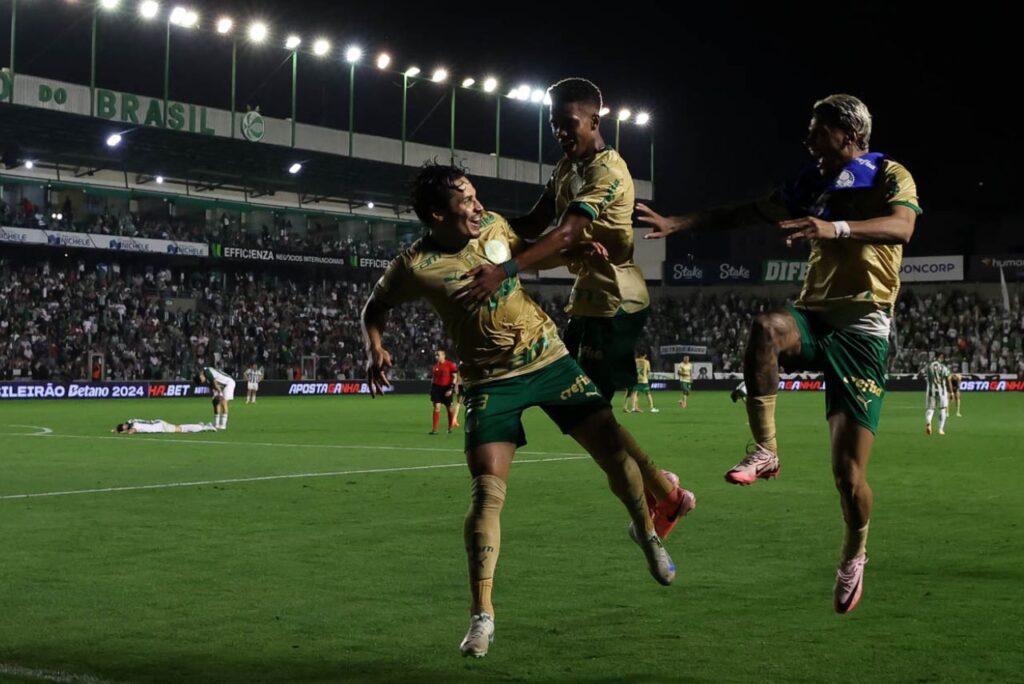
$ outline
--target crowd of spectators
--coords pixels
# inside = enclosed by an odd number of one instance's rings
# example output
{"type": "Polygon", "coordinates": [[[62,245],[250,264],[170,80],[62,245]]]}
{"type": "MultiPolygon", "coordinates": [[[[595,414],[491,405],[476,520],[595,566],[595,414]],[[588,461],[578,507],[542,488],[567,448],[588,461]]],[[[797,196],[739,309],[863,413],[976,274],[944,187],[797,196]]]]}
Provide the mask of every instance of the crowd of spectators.
{"type": "MultiPolygon", "coordinates": [[[[252,362],[263,368],[268,379],[360,379],[365,369],[358,317],[372,283],[317,280],[267,271],[175,269],[165,266],[65,260],[50,262],[0,259],[0,379],[118,379],[189,379],[201,366],[210,365],[238,374],[252,362]]],[[[936,352],[943,351],[951,367],[966,373],[1016,373],[1024,378],[1024,318],[1019,295],[1012,295],[1008,311],[1000,301],[987,300],[968,290],[919,295],[905,288],[897,307],[898,344],[890,366],[893,373],[917,373],[936,352]]],[[[707,347],[708,354],[698,360],[711,361],[715,372],[742,373],[743,352],[752,315],[786,303],[753,295],[700,291],[655,299],[640,347],[650,352],[654,370],[669,371],[677,356],[661,356],[661,346],[684,344],[707,347]]],[[[393,376],[399,379],[428,379],[435,350],[445,348],[454,355],[437,318],[423,302],[403,307],[391,320],[387,340],[396,364],[393,376]]],[[[563,295],[536,297],[562,330],[566,322],[563,295]]]]}

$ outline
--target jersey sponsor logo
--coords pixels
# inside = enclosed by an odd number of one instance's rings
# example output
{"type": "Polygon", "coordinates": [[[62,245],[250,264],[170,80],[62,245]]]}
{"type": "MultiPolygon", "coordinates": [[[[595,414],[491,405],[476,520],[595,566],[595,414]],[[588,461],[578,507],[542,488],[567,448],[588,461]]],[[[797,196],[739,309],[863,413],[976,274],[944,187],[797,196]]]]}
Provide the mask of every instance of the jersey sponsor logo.
{"type": "Polygon", "coordinates": [[[884,390],[875,381],[869,378],[861,378],[849,376],[844,376],[843,379],[844,384],[852,384],[858,390],[863,393],[869,393],[879,397],[883,396],[884,390]]]}
{"type": "Polygon", "coordinates": [[[422,270],[432,265],[441,258],[441,253],[435,253],[426,258],[417,265],[413,267],[413,270],[422,270]]]}
{"type": "Polygon", "coordinates": [[[837,178],[835,182],[835,187],[840,188],[849,188],[853,186],[856,180],[854,174],[847,169],[844,169],[837,178]]]}
{"type": "Polygon", "coordinates": [[[592,384],[591,380],[584,374],[579,374],[571,385],[560,393],[561,400],[565,401],[578,394],[583,394],[586,396],[600,396],[598,392],[590,387],[592,384]]]}

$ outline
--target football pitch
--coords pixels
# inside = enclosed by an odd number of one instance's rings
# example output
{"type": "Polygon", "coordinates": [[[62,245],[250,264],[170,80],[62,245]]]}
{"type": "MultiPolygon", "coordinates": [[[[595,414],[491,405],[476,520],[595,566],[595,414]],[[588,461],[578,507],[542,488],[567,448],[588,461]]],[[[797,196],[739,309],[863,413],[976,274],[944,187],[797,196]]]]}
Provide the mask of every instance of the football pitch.
{"type": "Polygon", "coordinates": [[[118,436],[109,429],[127,418],[161,418],[175,423],[211,420],[205,400],[28,401],[0,403],[0,680],[108,682],[450,682],[459,681],[630,682],[1021,682],[1024,567],[1024,395],[964,394],[963,418],[950,417],[945,437],[923,434],[923,393],[890,393],[869,473],[875,497],[863,600],[847,617],[832,613],[831,592],[841,534],[839,503],[832,481],[822,394],[780,396],[778,416],[782,465],[780,479],[745,488],[726,485],[722,476],[742,455],[748,438],[744,411],[723,393],[697,392],[684,412],[673,394],[657,393],[661,414],[623,414],[616,396],[616,414],[661,465],[677,472],[699,503],[665,543],[680,569],[674,586],[663,588],[650,579],[641,552],[626,536],[627,517],[597,467],[536,408],[524,420],[530,442],[516,457],[502,519],[502,546],[495,584],[496,638],[486,659],[462,659],[457,647],[468,626],[468,595],[462,533],[470,483],[462,453],[462,434],[430,436],[427,397],[261,398],[255,406],[235,400],[227,432],[118,436]]]}

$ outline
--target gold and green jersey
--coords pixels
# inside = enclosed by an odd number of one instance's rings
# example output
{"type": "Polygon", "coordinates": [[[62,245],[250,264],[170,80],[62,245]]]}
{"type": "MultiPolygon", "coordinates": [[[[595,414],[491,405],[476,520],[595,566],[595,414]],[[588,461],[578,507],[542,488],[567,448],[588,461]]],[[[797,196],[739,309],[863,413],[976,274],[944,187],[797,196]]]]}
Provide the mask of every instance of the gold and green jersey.
{"type": "MultiPolygon", "coordinates": [[[[831,221],[858,221],[888,216],[895,205],[907,206],[920,215],[916,183],[905,166],[876,153],[869,153],[847,165],[834,179],[823,181],[817,169],[810,169],[774,195],[762,209],[763,214],[775,218],[781,213],[796,218],[810,215],[831,221]],[[867,168],[874,174],[869,183],[858,180],[859,166],[867,168]]],[[[796,306],[803,309],[826,312],[849,309],[854,314],[878,311],[891,316],[899,292],[902,245],[871,243],[853,239],[812,240],[807,272],[796,306]]]]}
{"type": "Polygon", "coordinates": [[[677,367],[677,371],[680,381],[689,383],[692,382],[692,364],[690,363],[680,362],[677,367]]]}
{"type": "MultiPolygon", "coordinates": [[[[902,258],[902,245],[868,243],[850,239],[812,240],[808,269],[802,291],[795,305],[811,310],[823,310],[838,305],[854,303],[876,308],[891,315],[900,289],[899,275],[902,258]]],[[[905,167],[892,160],[884,160],[880,178],[872,187],[833,193],[830,198],[833,220],[858,221],[889,215],[892,205],[908,205],[920,214],[915,181],[905,167]]]]}
{"type": "Polygon", "coordinates": [[[945,396],[948,392],[948,381],[951,375],[950,369],[938,360],[929,363],[926,368],[926,395],[929,397],[938,397],[945,396]]]}
{"type": "Polygon", "coordinates": [[[651,368],[650,360],[638,358],[636,360],[637,379],[638,384],[649,384],[649,379],[651,368]]]}
{"type": "Polygon", "coordinates": [[[602,243],[608,250],[608,259],[574,262],[568,266],[576,278],[566,311],[577,316],[611,317],[621,313],[633,313],[648,308],[650,299],[642,271],[633,261],[634,250],[632,217],[635,201],[634,185],[627,165],[614,149],[608,147],[590,158],[582,160],[562,159],[557,165],[545,191],[545,196],[554,202],[557,217],[561,217],[568,208],[575,207],[589,215],[592,221],[582,239],[602,243]]]}
{"type": "Polygon", "coordinates": [[[506,279],[498,290],[487,302],[473,310],[456,301],[454,296],[469,283],[462,277],[472,268],[487,263],[500,264],[522,250],[525,246],[502,216],[487,212],[482,218],[479,238],[472,239],[458,252],[445,252],[428,237],[421,238],[391,263],[372,291],[374,298],[385,305],[394,306],[419,299],[426,299],[439,315],[462,363],[460,370],[468,386],[533,372],[565,356],[567,351],[557,332],[555,324],[521,287],[518,277],[506,279]]]}

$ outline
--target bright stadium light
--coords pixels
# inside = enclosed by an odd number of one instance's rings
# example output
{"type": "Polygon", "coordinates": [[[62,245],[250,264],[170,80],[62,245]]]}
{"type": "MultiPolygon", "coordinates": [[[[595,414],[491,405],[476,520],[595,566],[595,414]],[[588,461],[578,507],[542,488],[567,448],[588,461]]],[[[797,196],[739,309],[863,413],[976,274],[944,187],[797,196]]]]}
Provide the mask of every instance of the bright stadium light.
{"type": "MultiPolygon", "coordinates": [[[[386,69],[390,65],[391,61],[391,57],[386,53],[382,53],[377,57],[376,64],[379,69],[386,69]]],[[[350,48],[349,55],[353,54],[351,50],[356,50],[359,48],[350,48]]],[[[359,52],[361,57],[361,51],[359,51],[359,52]]]]}
{"type": "Polygon", "coordinates": [[[462,85],[463,88],[468,88],[472,86],[476,83],[475,79],[468,77],[463,80],[462,85]]]}
{"type": "Polygon", "coordinates": [[[119,145],[122,141],[122,135],[118,133],[114,133],[109,136],[106,140],[106,145],[109,147],[115,147],[119,145]]]}
{"type": "Polygon", "coordinates": [[[302,168],[302,164],[297,162],[289,166],[288,172],[293,175],[297,174],[302,168]]]}
{"type": "Polygon", "coordinates": [[[545,92],[543,97],[542,102],[544,105],[549,106],[552,104],[552,100],[549,92],[545,92]]]}
{"type": "Polygon", "coordinates": [[[404,73],[405,76],[410,78],[418,75],[421,70],[417,67],[414,66],[407,69],[404,73]]]}
{"type": "Polygon", "coordinates": [[[266,39],[268,35],[268,29],[265,23],[259,22],[253,22],[248,29],[248,36],[251,41],[255,43],[260,43],[266,39]]]}
{"type": "Polygon", "coordinates": [[[158,184],[163,184],[164,182],[164,178],[163,176],[157,175],[154,180],[158,184]]]}
{"type": "Polygon", "coordinates": [[[602,107],[599,111],[599,115],[603,117],[603,116],[607,116],[610,112],[610,109],[607,107],[602,107]]]}
{"type": "Polygon", "coordinates": [[[434,71],[432,75],[431,80],[436,83],[443,82],[448,79],[448,73],[446,69],[442,68],[439,68],[434,71]]]}
{"type": "Polygon", "coordinates": [[[498,85],[497,79],[493,77],[488,77],[484,82],[483,87],[484,91],[488,93],[495,91],[498,85]]]}
{"type": "Polygon", "coordinates": [[[532,89],[527,85],[520,85],[517,90],[517,99],[524,100],[529,100],[532,89]]]}
{"type": "Polygon", "coordinates": [[[618,120],[622,122],[628,121],[631,115],[630,110],[624,108],[619,111],[618,116],[618,120]]]}
{"type": "Polygon", "coordinates": [[[636,120],[637,125],[643,126],[649,123],[650,119],[650,115],[646,112],[642,112],[637,115],[636,120]]]}
{"type": "Polygon", "coordinates": [[[371,201],[367,203],[367,208],[370,209],[374,209],[375,205],[375,203],[371,201]]]}
{"type": "Polygon", "coordinates": [[[145,0],[139,4],[139,12],[142,17],[147,20],[154,19],[159,12],[159,3],[154,0],[145,0]]]}
{"type": "Polygon", "coordinates": [[[26,160],[24,163],[25,168],[30,170],[34,168],[34,162],[31,160],[26,160]]]}
{"type": "Polygon", "coordinates": [[[181,6],[177,6],[172,11],[168,20],[173,24],[185,28],[192,28],[198,21],[198,15],[193,11],[181,6]]]}
{"type": "Polygon", "coordinates": [[[534,103],[539,103],[543,101],[544,95],[544,91],[537,89],[533,89],[530,95],[530,101],[534,103]]]}
{"type": "Polygon", "coordinates": [[[519,93],[518,89],[511,89],[507,95],[508,98],[513,99],[519,99],[519,93]]]}
{"type": "Polygon", "coordinates": [[[219,19],[216,25],[216,29],[219,34],[226,34],[230,33],[233,27],[233,20],[228,17],[224,17],[219,19]]]}
{"type": "Polygon", "coordinates": [[[300,46],[302,42],[301,38],[294,34],[288,36],[285,43],[285,48],[289,50],[296,50],[300,46]]]}
{"type": "Polygon", "coordinates": [[[117,8],[120,4],[120,0],[100,0],[100,7],[106,10],[112,10],[117,8]]]}
{"type": "MultiPolygon", "coordinates": [[[[361,48],[357,46],[351,46],[346,51],[345,57],[346,61],[352,64],[358,63],[363,58],[363,52],[361,48]]],[[[378,66],[380,66],[380,58],[378,58],[378,66]]],[[[387,57],[385,54],[380,57],[387,57]]],[[[386,68],[387,63],[383,64],[386,68]]]]}
{"type": "Polygon", "coordinates": [[[318,39],[314,42],[313,49],[314,54],[318,56],[323,56],[327,54],[330,50],[330,43],[326,39],[318,39]]]}

